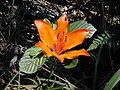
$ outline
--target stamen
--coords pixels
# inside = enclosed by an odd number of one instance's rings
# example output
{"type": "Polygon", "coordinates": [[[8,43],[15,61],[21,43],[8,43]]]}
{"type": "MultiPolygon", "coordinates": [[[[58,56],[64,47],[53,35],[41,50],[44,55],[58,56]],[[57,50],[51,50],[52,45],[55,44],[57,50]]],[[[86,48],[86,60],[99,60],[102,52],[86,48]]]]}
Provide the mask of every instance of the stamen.
{"type": "Polygon", "coordinates": [[[64,32],[63,30],[63,34],[64,36],[64,32]]]}
{"type": "Polygon", "coordinates": [[[67,36],[65,36],[65,43],[67,40],[67,36]]]}
{"type": "Polygon", "coordinates": [[[60,34],[59,32],[57,35],[57,40],[60,34]]]}
{"type": "Polygon", "coordinates": [[[64,21],[67,21],[67,17],[66,18],[65,16],[64,21]]]}
{"type": "Polygon", "coordinates": [[[61,43],[61,39],[60,37],[60,41],[61,43]]]}
{"type": "Polygon", "coordinates": [[[53,46],[54,47],[49,50],[54,51],[55,51],[57,46],[56,45],[55,43],[53,46]]]}

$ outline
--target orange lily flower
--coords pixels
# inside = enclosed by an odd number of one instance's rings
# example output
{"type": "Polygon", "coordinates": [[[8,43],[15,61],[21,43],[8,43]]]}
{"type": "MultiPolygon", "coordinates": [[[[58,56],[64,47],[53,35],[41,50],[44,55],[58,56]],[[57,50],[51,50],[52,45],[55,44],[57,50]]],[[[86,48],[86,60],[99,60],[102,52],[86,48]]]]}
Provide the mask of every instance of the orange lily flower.
{"type": "Polygon", "coordinates": [[[84,49],[76,50],[69,50],[72,48],[80,44],[82,44],[83,41],[89,33],[90,31],[84,28],[76,29],[78,30],[73,30],[72,32],[68,33],[67,33],[69,21],[68,22],[67,16],[68,15],[64,14],[58,19],[57,24],[57,29],[55,30],[54,31],[52,27],[51,27],[49,23],[45,22],[42,20],[35,20],[35,22],[34,22],[38,30],[40,38],[40,41],[34,45],[41,48],[42,48],[43,53],[47,56],[50,57],[50,56],[54,56],[62,63],[63,63],[65,58],[68,59],[74,59],[78,57],[80,55],[89,56],[88,52],[84,49]],[[67,50],[69,51],[66,51],[67,50]]]}

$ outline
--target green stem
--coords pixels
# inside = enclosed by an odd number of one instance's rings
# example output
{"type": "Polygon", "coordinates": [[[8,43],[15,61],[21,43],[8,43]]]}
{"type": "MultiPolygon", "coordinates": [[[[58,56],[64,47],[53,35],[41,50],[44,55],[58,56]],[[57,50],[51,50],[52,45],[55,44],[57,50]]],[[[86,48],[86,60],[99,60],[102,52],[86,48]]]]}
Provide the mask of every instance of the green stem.
{"type": "Polygon", "coordinates": [[[93,89],[91,90],[95,90],[96,84],[96,79],[97,75],[98,65],[100,57],[101,51],[103,46],[103,42],[100,47],[99,51],[97,55],[97,59],[96,60],[94,73],[93,84],[93,89]]]}
{"type": "Polygon", "coordinates": [[[112,59],[110,50],[110,46],[108,46],[108,50],[110,61],[112,72],[113,74],[114,72],[113,63],[113,59],[112,59]]]}
{"type": "Polygon", "coordinates": [[[19,72],[18,83],[18,90],[20,90],[20,69],[19,71],[18,74],[19,72]]]}
{"type": "Polygon", "coordinates": [[[7,85],[4,90],[7,90],[7,88],[16,77],[18,74],[17,72],[15,76],[14,74],[14,76],[7,85]]]}
{"type": "Polygon", "coordinates": [[[50,78],[51,78],[54,72],[55,67],[56,65],[56,61],[54,57],[49,59],[51,60],[50,61],[52,62],[50,62],[52,66],[51,69],[50,74],[48,78],[47,85],[48,86],[50,78]]]}
{"type": "MultiPolygon", "coordinates": [[[[53,74],[54,76],[67,83],[67,81],[54,73],[53,74]]],[[[43,67],[41,67],[41,68],[49,73],[51,72],[47,69],[43,67]]],[[[72,84],[74,88],[79,89],[79,88],[72,84]]]]}

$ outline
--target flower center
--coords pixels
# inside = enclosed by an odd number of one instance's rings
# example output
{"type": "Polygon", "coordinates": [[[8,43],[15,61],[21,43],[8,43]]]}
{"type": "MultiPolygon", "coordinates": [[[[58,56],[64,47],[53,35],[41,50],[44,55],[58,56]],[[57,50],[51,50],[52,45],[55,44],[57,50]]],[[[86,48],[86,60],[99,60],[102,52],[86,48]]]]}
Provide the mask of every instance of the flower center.
{"type": "Polygon", "coordinates": [[[53,45],[54,49],[52,51],[56,52],[59,56],[62,52],[64,52],[63,48],[67,39],[67,37],[64,32],[64,30],[62,33],[58,33],[56,37],[57,37],[57,42],[53,45]]]}

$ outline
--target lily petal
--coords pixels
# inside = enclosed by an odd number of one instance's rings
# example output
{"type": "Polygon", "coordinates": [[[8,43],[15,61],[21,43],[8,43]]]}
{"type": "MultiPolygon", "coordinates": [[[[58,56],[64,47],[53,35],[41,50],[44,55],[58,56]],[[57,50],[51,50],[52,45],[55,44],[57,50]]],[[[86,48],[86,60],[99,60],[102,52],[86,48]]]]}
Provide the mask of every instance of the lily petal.
{"type": "Polygon", "coordinates": [[[90,31],[86,29],[82,28],[81,29],[75,30],[67,34],[67,38],[64,48],[64,50],[70,49],[82,43],[83,41],[89,33],[90,31]]]}
{"type": "Polygon", "coordinates": [[[67,31],[67,30],[69,22],[67,18],[67,16],[68,15],[64,14],[57,20],[57,27],[56,32],[58,33],[62,33],[63,31],[66,35],[67,31]]]}
{"type": "Polygon", "coordinates": [[[61,54],[61,58],[62,57],[69,59],[74,59],[78,57],[79,55],[90,56],[86,50],[84,49],[80,49],[82,50],[75,50],[69,51],[64,54],[61,54]]]}
{"type": "Polygon", "coordinates": [[[36,43],[35,46],[42,48],[43,53],[47,56],[49,57],[52,56],[51,50],[44,44],[40,41],[36,43]]]}
{"type": "Polygon", "coordinates": [[[64,61],[64,57],[63,57],[59,55],[55,53],[57,52],[52,52],[47,46],[40,41],[36,43],[35,46],[42,48],[43,53],[47,56],[50,57],[51,56],[55,56],[62,64],[64,61]]]}
{"type": "Polygon", "coordinates": [[[57,29],[55,30],[57,39],[57,48],[56,46],[57,53],[59,53],[64,45],[65,43],[65,42],[67,31],[69,20],[68,22],[67,16],[68,15],[64,14],[58,19],[57,24],[57,29]]]}
{"type": "Polygon", "coordinates": [[[35,22],[34,22],[38,30],[41,41],[49,47],[49,48],[54,49],[54,44],[56,40],[55,32],[54,31],[50,25],[50,24],[41,20],[35,20],[35,22]]]}
{"type": "Polygon", "coordinates": [[[55,53],[57,52],[52,52],[53,57],[54,55],[62,64],[64,61],[64,57],[57,54],[55,53]]]}

